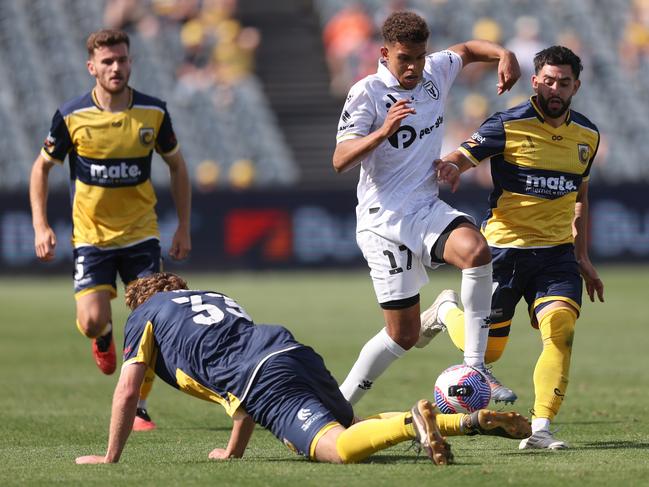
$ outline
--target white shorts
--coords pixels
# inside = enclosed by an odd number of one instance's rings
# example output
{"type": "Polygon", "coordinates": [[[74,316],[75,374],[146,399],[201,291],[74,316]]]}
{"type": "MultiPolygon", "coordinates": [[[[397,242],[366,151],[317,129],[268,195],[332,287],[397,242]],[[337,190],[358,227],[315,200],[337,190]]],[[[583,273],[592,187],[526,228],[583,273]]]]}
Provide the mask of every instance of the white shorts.
{"type": "Polygon", "coordinates": [[[368,264],[378,302],[383,303],[410,298],[417,295],[422,287],[428,282],[426,267],[435,268],[442,264],[431,262],[431,252],[436,241],[452,221],[459,217],[465,217],[473,222],[472,217],[453,208],[442,200],[436,200],[429,206],[421,209],[415,213],[404,216],[393,217],[384,224],[357,232],[356,236],[357,242],[368,264]]]}

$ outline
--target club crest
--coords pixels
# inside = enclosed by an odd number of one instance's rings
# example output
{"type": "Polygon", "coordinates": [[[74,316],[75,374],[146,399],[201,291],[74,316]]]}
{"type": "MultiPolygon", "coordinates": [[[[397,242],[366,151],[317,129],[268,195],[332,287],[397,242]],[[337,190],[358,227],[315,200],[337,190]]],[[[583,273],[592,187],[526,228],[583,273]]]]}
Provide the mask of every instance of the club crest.
{"type": "Polygon", "coordinates": [[[423,86],[426,91],[434,100],[438,100],[439,98],[439,90],[434,83],[430,80],[426,80],[423,85],[423,86]]]}
{"type": "Polygon", "coordinates": [[[578,157],[581,164],[585,165],[588,163],[590,156],[590,149],[589,145],[585,144],[578,144],[578,157]]]}
{"type": "Polygon", "coordinates": [[[148,146],[152,144],[154,136],[154,129],[149,127],[139,128],[139,138],[142,145],[148,146]]]}

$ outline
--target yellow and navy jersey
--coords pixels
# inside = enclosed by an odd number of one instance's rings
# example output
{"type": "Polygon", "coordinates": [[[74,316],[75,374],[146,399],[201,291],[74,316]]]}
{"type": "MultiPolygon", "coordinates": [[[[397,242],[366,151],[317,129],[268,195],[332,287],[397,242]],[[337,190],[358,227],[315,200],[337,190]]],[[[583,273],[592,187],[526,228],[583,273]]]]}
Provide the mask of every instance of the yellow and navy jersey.
{"type": "Polygon", "coordinates": [[[92,91],[66,103],[54,113],[50,130],[40,154],[47,160],[62,163],[68,155],[70,168],[73,231],[72,240],[74,246],[94,245],[104,248],[118,248],[132,245],[150,238],[160,238],[155,210],[156,198],[150,178],[153,149],[163,155],[171,155],[179,149],[165,102],[132,90],[128,109],[120,112],[109,112],[101,109],[92,91]]]}
{"type": "Polygon", "coordinates": [[[489,244],[494,247],[537,248],[549,247],[573,242],[572,227],[577,193],[582,183],[588,180],[591,167],[598,148],[600,137],[597,127],[580,113],[570,109],[566,122],[557,128],[545,123],[542,112],[533,97],[527,101],[504,112],[498,112],[485,121],[477,131],[458,149],[476,165],[484,159],[491,158],[491,171],[494,187],[490,197],[490,210],[482,225],[482,230],[489,244]]]}
{"type": "Polygon", "coordinates": [[[255,325],[243,309],[232,299],[219,293],[204,291],[184,290],[157,293],[136,309],[129,317],[125,326],[125,333],[123,357],[125,366],[134,363],[143,363],[152,368],[159,377],[172,386],[196,397],[221,404],[231,417],[245,400],[258,371],[266,360],[273,356],[302,346],[285,327],[273,325],[255,325]]]}

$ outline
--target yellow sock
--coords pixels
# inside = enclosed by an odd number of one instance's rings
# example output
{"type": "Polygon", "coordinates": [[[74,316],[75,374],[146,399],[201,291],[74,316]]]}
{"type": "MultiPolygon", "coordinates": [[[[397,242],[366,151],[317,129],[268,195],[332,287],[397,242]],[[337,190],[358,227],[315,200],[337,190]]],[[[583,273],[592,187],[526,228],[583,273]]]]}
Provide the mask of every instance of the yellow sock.
{"type": "Polygon", "coordinates": [[[140,399],[145,400],[147,399],[151,391],[155,377],[155,372],[151,367],[147,367],[144,380],[141,386],[140,391],[140,399]]]}
{"type": "Polygon", "coordinates": [[[449,310],[443,320],[443,321],[446,326],[449,336],[454,344],[459,350],[463,351],[464,347],[465,336],[464,315],[463,311],[458,308],[454,308],[449,310]]]}
{"type": "Polygon", "coordinates": [[[502,355],[508,342],[510,329],[511,329],[511,320],[500,323],[492,323],[490,326],[489,336],[485,353],[485,363],[492,363],[498,360],[502,355]]]}
{"type": "MultiPolygon", "coordinates": [[[[501,356],[508,342],[511,320],[504,322],[491,324],[487,347],[485,354],[485,363],[491,363],[497,361],[501,356]]],[[[463,311],[458,308],[455,308],[448,311],[443,321],[446,326],[449,336],[454,344],[460,351],[464,350],[465,331],[463,311]]]]}
{"type": "Polygon", "coordinates": [[[371,419],[387,419],[391,418],[395,416],[402,415],[405,413],[401,411],[399,412],[383,412],[373,415],[365,417],[364,420],[371,419]]]}
{"type": "MultiPolygon", "coordinates": [[[[452,414],[440,414],[442,413],[436,415],[436,422],[441,434],[444,436],[458,436],[466,434],[462,429],[462,421],[467,414],[462,413],[452,414]]],[[[367,419],[385,419],[404,414],[403,412],[384,412],[380,413],[366,418],[367,419]]],[[[407,428],[412,427],[412,425],[408,423],[407,428]]],[[[414,430],[413,428],[412,433],[414,438],[414,430]]]]}
{"type": "Polygon", "coordinates": [[[535,392],[534,417],[553,419],[558,412],[561,405],[567,388],[573,338],[577,314],[573,309],[561,307],[548,312],[541,320],[539,324],[543,342],[543,350],[537,362],[533,376],[535,392]]]}
{"type": "Polygon", "coordinates": [[[374,453],[404,441],[415,437],[414,429],[410,421],[406,421],[412,415],[408,412],[392,415],[384,419],[368,419],[354,424],[349,428],[342,432],[338,438],[336,445],[337,452],[344,463],[359,462],[374,453]]]}
{"type": "Polygon", "coordinates": [[[455,414],[437,414],[436,419],[437,424],[439,429],[442,436],[457,436],[465,434],[462,428],[462,422],[463,418],[468,415],[461,413],[455,414]]]}

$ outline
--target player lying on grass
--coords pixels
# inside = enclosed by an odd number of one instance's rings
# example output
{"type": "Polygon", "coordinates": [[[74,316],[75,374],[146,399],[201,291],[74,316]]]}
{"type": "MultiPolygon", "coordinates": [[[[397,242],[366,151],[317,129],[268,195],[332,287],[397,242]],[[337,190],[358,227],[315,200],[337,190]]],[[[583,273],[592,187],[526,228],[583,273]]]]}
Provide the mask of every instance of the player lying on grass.
{"type": "Polygon", "coordinates": [[[441,415],[428,400],[419,400],[410,411],[380,414],[362,421],[355,420],[352,407],[343,396],[320,356],[312,348],[298,343],[285,327],[274,325],[255,325],[245,311],[233,299],[216,292],[188,290],[184,279],[169,273],[158,273],[135,281],[126,288],[126,304],[133,310],[125,325],[124,361],[114,394],[107,452],[103,456],[92,455],[76,458],[77,463],[113,463],[118,461],[131,431],[137,405],[139,390],[148,368],[152,368],[160,378],[174,387],[194,396],[221,404],[233,419],[233,427],[227,447],[214,449],[208,456],[212,459],[241,458],[257,423],[268,429],[290,449],[313,460],[336,463],[349,463],[361,461],[373,453],[404,441],[415,440],[435,464],[450,464],[452,455],[444,436],[484,434],[522,439],[531,433],[528,419],[516,413],[481,410],[471,414],[441,415]]]}

